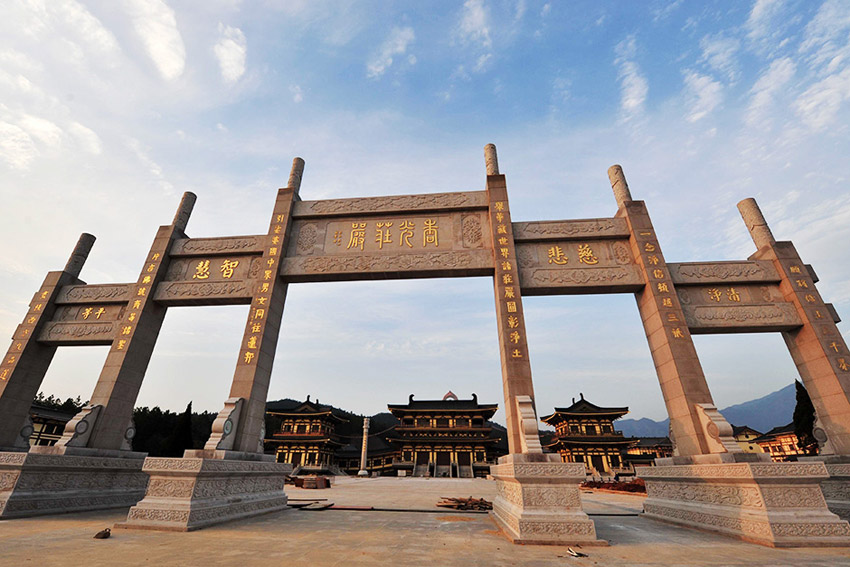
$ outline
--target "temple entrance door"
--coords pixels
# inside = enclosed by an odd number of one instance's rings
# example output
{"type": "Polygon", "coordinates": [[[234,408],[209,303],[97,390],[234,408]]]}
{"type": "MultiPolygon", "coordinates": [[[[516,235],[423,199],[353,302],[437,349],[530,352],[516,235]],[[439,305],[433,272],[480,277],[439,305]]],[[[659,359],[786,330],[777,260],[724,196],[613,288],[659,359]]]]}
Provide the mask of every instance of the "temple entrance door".
{"type": "Polygon", "coordinates": [[[434,476],[439,478],[442,477],[451,477],[451,454],[448,452],[442,451],[436,453],[436,468],[434,476]]]}
{"type": "Polygon", "coordinates": [[[301,456],[302,456],[300,452],[293,452],[291,458],[293,467],[296,467],[300,465],[301,461],[301,456]]]}
{"type": "Polygon", "coordinates": [[[605,468],[602,456],[600,455],[591,455],[591,462],[594,469],[600,474],[605,473],[605,468]]]}
{"type": "Polygon", "coordinates": [[[458,460],[458,476],[461,478],[473,478],[473,473],[471,463],[471,453],[461,452],[457,454],[458,460]]]}
{"type": "Polygon", "coordinates": [[[425,476],[428,470],[429,460],[429,456],[428,452],[418,452],[416,455],[416,463],[414,471],[414,476],[425,476]]]}

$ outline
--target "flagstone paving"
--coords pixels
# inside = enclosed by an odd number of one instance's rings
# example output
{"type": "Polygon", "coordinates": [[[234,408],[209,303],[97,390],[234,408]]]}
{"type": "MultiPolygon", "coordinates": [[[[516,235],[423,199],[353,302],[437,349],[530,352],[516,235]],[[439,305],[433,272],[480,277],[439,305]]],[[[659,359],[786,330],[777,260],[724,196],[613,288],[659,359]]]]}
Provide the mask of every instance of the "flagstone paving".
{"type": "Polygon", "coordinates": [[[126,518],[126,509],[0,521],[0,565],[171,566],[276,566],[280,565],[331,566],[389,565],[408,566],[511,566],[532,567],[567,565],[606,566],[771,566],[850,567],[850,548],[771,549],[712,534],[680,528],[637,516],[642,500],[641,496],[595,492],[581,494],[586,511],[594,517],[599,537],[610,541],[610,547],[582,548],[589,558],[573,558],[560,546],[515,546],[502,537],[486,514],[436,510],[435,504],[441,496],[493,498],[495,483],[483,480],[409,479],[341,479],[331,490],[286,489],[291,498],[325,498],[344,506],[370,506],[396,510],[428,510],[433,512],[336,510],[306,511],[287,510],[188,533],[118,530],[107,540],[94,540],[93,534],[126,518]]]}

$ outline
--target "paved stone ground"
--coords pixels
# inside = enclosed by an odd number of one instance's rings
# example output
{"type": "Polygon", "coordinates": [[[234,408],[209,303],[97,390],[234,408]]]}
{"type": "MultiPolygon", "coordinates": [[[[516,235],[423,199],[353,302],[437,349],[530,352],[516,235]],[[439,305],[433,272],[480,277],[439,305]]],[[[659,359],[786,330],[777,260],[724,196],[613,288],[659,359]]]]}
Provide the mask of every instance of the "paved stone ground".
{"type": "Polygon", "coordinates": [[[487,515],[434,510],[439,496],[470,496],[492,498],[495,483],[481,480],[405,479],[345,479],[329,490],[287,489],[292,498],[327,498],[340,505],[429,510],[433,513],[398,511],[285,511],[187,533],[116,530],[109,540],[94,540],[91,535],[126,518],[126,510],[118,510],[0,521],[0,566],[38,565],[133,566],[139,565],[178,566],[335,566],[395,565],[402,566],[507,566],[536,567],[570,565],[601,566],[645,566],[850,567],[850,548],[787,550],[771,549],[712,534],[676,527],[632,515],[641,509],[641,496],[594,492],[581,494],[587,511],[594,516],[599,536],[612,542],[610,547],[583,548],[590,557],[578,559],[566,555],[566,548],[555,546],[514,546],[501,536],[487,515]]]}

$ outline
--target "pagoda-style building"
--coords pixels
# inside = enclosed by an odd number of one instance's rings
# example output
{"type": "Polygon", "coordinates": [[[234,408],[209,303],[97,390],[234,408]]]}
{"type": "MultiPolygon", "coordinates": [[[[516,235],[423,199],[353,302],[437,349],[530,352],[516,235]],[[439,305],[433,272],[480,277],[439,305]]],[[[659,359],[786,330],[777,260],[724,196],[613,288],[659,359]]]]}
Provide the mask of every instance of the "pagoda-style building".
{"type": "Polygon", "coordinates": [[[397,446],[398,456],[393,465],[399,476],[458,477],[462,478],[483,477],[489,474],[489,466],[495,459],[499,438],[489,421],[498,409],[498,404],[479,404],[475,393],[469,400],[459,400],[455,394],[448,392],[442,400],[415,400],[411,393],[407,405],[388,405],[388,409],[399,421],[396,431],[399,438],[389,440],[397,446]]]}
{"type": "Polygon", "coordinates": [[[560,453],[563,462],[584,462],[589,473],[604,474],[612,474],[615,470],[624,468],[624,460],[623,456],[636,441],[624,438],[622,432],[614,430],[613,421],[628,413],[628,407],[603,408],[589,402],[580,394],[581,399],[577,402],[573,398],[573,404],[566,408],[556,408],[553,414],[541,418],[541,420],[556,429],[555,440],[544,447],[550,451],[560,453]]]}
{"type": "Polygon", "coordinates": [[[334,414],[332,406],[320,405],[318,401],[312,402],[308,396],[306,401],[290,408],[284,407],[271,407],[267,414],[280,419],[280,428],[265,439],[267,449],[274,450],[277,462],[291,463],[294,469],[300,468],[300,473],[330,471],[336,468],[335,452],[346,444],[335,434],[336,426],[348,420],[334,414]]]}

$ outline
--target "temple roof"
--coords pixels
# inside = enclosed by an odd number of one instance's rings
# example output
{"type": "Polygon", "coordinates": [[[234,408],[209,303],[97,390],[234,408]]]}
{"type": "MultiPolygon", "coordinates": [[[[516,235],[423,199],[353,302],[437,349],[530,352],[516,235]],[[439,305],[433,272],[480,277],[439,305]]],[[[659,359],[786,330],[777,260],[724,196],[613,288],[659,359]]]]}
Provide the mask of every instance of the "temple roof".
{"type": "Polygon", "coordinates": [[[394,414],[412,411],[420,412],[449,410],[450,411],[477,411],[492,416],[498,409],[498,404],[478,404],[477,395],[473,393],[471,399],[458,399],[453,393],[449,392],[442,400],[414,400],[414,395],[410,394],[408,403],[404,405],[400,404],[388,404],[388,409],[394,414]]]}
{"type": "Polygon", "coordinates": [[[554,413],[541,417],[541,421],[554,425],[570,418],[587,418],[591,417],[596,418],[609,418],[613,420],[623,416],[629,411],[628,407],[601,407],[591,403],[584,399],[583,394],[580,394],[580,400],[576,402],[574,399],[571,406],[564,408],[554,407],[554,413]]]}
{"type": "Polygon", "coordinates": [[[751,441],[758,442],[771,441],[781,436],[794,435],[794,424],[792,422],[786,425],[775,427],[766,433],[751,441]]]}
{"type": "Polygon", "coordinates": [[[330,405],[325,405],[319,404],[318,400],[312,402],[308,395],[306,401],[300,402],[293,400],[280,400],[276,402],[269,402],[266,406],[266,412],[273,415],[298,417],[317,416],[321,416],[325,415],[339,422],[345,422],[349,420],[337,414],[340,412],[330,405]]]}

